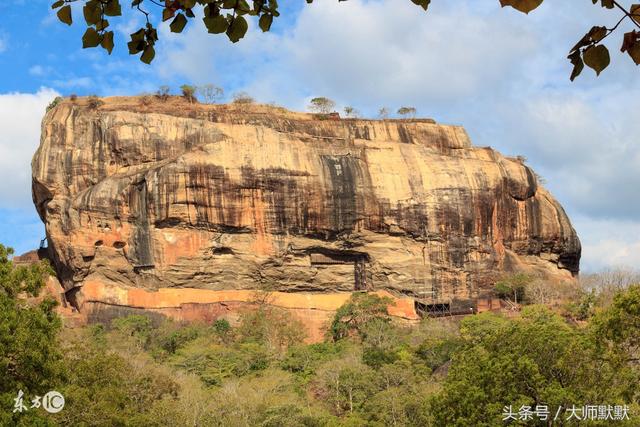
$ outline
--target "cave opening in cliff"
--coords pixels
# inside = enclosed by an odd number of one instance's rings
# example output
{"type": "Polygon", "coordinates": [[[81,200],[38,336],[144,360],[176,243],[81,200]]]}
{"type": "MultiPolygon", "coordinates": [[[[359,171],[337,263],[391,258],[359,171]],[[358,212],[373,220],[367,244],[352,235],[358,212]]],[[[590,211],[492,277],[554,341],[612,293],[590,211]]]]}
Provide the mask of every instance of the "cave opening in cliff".
{"type": "Polygon", "coordinates": [[[232,248],[226,247],[217,247],[212,249],[212,254],[215,255],[234,255],[235,253],[232,248]]]}
{"type": "Polygon", "coordinates": [[[65,308],[67,303],[77,311],[79,311],[80,303],[78,294],[82,287],[74,287],[70,289],[65,291],[62,296],[63,305],[65,308]]]}

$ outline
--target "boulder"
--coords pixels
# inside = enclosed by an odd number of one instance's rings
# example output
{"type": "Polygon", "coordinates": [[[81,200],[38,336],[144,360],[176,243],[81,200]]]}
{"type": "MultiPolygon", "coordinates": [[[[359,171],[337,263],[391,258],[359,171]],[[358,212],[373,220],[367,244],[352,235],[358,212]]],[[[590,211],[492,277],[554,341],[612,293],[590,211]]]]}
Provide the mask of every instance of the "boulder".
{"type": "Polygon", "coordinates": [[[251,303],[238,293],[260,290],[311,302],[298,308],[314,311],[315,299],[333,295],[336,302],[322,307],[329,313],[353,291],[381,291],[409,303],[467,311],[490,293],[497,277],[523,271],[550,280],[570,280],[579,272],[580,242],[563,208],[540,184],[535,173],[520,159],[506,157],[488,147],[473,147],[463,127],[438,124],[428,119],[395,120],[331,119],[260,105],[202,105],[174,97],[165,101],[136,98],[105,98],[102,104],[81,99],[62,102],[46,114],[42,126],[42,141],[32,161],[34,203],[46,228],[50,257],[70,301],[78,307],[121,307],[184,310],[186,304],[251,303]]]}

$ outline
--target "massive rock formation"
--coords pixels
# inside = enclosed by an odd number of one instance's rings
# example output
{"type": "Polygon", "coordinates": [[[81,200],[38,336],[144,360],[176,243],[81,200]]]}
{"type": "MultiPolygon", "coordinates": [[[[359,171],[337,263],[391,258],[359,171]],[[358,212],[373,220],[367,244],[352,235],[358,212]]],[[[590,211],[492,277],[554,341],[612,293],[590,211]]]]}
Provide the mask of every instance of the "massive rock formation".
{"type": "MultiPolygon", "coordinates": [[[[174,97],[166,102],[126,98],[108,98],[100,106],[85,100],[65,101],[48,112],[43,122],[41,144],[33,160],[33,198],[46,229],[52,260],[69,299],[80,308],[89,303],[155,309],[184,310],[189,303],[200,315],[204,305],[248,302],[250,290],[269,288],[282,299],[336,297],[336,304],[353,290],[376,290],[424,304],[444,304],[466,310],[489,291],[498,275],[523,270],[550,280],[570,278],[579,271],[580,243],[563,209],[539,183],[534,172],[520,160],[505,157],[490,148],[473,147],[462,127],[436,124],[431,120],[346,120],[302,114],[268,106],[196,105],[174,97]]],[[[314,309],[311,301],[302,309],[314,309]]]]}

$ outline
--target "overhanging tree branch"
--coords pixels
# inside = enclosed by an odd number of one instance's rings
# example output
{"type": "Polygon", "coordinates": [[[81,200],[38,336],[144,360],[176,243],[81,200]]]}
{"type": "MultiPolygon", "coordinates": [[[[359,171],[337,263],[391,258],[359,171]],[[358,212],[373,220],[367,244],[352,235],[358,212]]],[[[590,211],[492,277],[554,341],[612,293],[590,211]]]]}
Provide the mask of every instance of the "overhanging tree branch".
{"type": "MultiPolygon", "coordinates": [[[[264,32],[269,31],[274,19],[280,15],[277,0],[148,0],[151,4],[162,8],[162,22],[171,20],[169,27],[172,32],[181,33],[190,21],[194,21],[196,8],[203,13],[202,22],[210,34],[226,34],[231,42],[236,43],[244,37],[248,29],[247,17],[257,19],[259,28],[264,32]]],[[[640,4],[633,4],[628,9],[615,0],[591,0],[605,9],[616,9],[624,13],[614,27],[595,26],[570,50],[568,58],[573,66],[570,79],[574,80],[583,71],[585,64],[599,74],[611,64],[609,51],[602,41],[615,32],[626,19],[630,19],[635,28],[640,29],[640,4]]],[[[101,46],[110,54],[114,46],[114,32],[107,30],[109,24],[107,17],[122,16],[121,3],[126,0],[81,0],[83,4],[83,13],[87,29],[82,39],[84,48],[101,46]]],[[[155,43],[158,39],[157,31],[150,13],[142,7],[144,0],[131,0],[131,7],[145,16],[146,25],[130,35],[131,39],[127,44],[130,54],[140,54],[140,60],[148,64],[155,58],[155,43]]],[[[621,51],[627,53],[636,64],[640,64],[640,32],[635,30],[624,34],[621,51]]],[[[527,14],[539,7],[545,0],[498,0],[502,7],[510,7],[527,14]]],[[[64,24],[72,25],[72,13],[70,4],[80,0],[56,0],[51,7],[57,10],[57,15],[64,24]]],[[[427,12],[432,0],[409,0],[427,12]]],[[[305,0],[310,5],[314,0],[305,0]]]]}

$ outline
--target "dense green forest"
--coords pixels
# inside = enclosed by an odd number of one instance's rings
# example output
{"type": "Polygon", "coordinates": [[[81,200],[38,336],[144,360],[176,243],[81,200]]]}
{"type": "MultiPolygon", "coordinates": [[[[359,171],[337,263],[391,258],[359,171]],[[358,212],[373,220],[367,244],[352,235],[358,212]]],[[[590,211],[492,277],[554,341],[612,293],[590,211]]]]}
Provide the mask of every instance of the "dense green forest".
{"type": "MultiPolygon", "coordinates": [[[[420,324],[409,326],[397,323],[386,315],[386,301],[374,295],[356,294],[336,314],[323,343],[305,344],[302,326],[285,312],[264,305],[243,315],[237,327],[222,319],[210,324],[184,324],[138,315],[120,318],[108,324],[77,328],[66,328],[55,313],[55,303],[47,298],[36,298],[50,269],[44,264],[14,267],[10,249],[0,246],[0,425],[34,426],[373,426],[640,425],[640,284],[595,290],[585,289],[561,306],[526,305],[516,314],[508,316],[487,313],[459,318],[424,319],[420,324]],[[51,390],[59,391],[67,401],[62,411],[51,415],[41,408],[31,408],[31,398],[51,390]],[[605,421],[586,410],[584,405],[593,405],[612,417],[605,421]],[[548,408],[548,421],[540,419],[541,412],[527,416],[527,408],[548,408]],[[14,411],[19,390],[24,393],[27,410],[14,411]]],[[[509,284],[501,283],[496,292],[512,292],[509,284]]],[[[526,301],[526,287],[521,296],[526,301]]]]}

